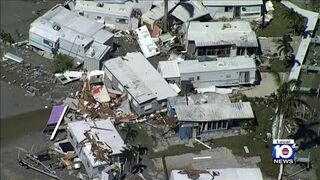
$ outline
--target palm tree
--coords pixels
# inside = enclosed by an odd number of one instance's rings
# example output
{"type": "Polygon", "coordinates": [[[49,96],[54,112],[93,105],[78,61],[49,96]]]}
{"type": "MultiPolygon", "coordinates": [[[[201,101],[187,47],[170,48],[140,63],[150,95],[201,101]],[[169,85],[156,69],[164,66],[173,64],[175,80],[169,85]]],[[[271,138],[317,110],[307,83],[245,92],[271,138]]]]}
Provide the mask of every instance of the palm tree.
{"type": "Polygon", "coordinates": [[[144,152],[142,151],[146,151],[146,147],[138,146],[126,145],[128,146],[123,147],[122,151],[121,149],[122,157],[125,158],[125,162],[124,167],[125,165],[125,171],[128,172],[128,171],[132,174],[142,173],[145,168],[146,170],[147,166],[141,163],[141,155],[144,155],[144,152]]]}
{"type": "Polygon", "coordinates": [[[290,9],[290,10],[285,11],[284,16],[284,18],[288,20],[290,23],[290,28],[292,29],[293,33],[298,34],[302,33],[304,28],[305,22],[304,18],[295,12],[294,9],[290,9]]]}
{"type": "Polygon", "coordinates": [[[288,66],[292,66],[292,58],[294,58],[292,54],[293,50],[293,49],[290,43],[291,39],[286,35],[284,35],[280,41],[279,39],[280,44],[277,48],[278,51],[280,56],[282,55],[284,56],[284,60],[286,60],[288,66]]]}
{"type": "Polygon", "coordinates": [[[295,90],[292,89],[296,87],[300,84],[299,81],[295,80],[290,80],[290,81],[282,83],[278,89],[277,92],[276,100],[278,105],[278,113],[284,115],[284,117],[288,117],[292,115],[293,108],[292,107],[293,103],[298,100],[301,94],[299,91],[295,90]]]}
{"type": "Polygon", "coordinates": [[[278,52],[279,50],[279,55],[284,55],[285,59],[289,59],[290,55],[293,51],[293,49],[290,43],[291,40],[290,39],[287,35],[284,35],[280,41],[280,45],[277,48],[278,52]]]}
{"type": "Polygon", "coordinates": [[[124,131],[126,134],[124,142],[126,143],[130,141],[134,141],[138,134],[138,132],[135,128],[134,130],[131,125],[128,124],[121,130],[124,131]]]}

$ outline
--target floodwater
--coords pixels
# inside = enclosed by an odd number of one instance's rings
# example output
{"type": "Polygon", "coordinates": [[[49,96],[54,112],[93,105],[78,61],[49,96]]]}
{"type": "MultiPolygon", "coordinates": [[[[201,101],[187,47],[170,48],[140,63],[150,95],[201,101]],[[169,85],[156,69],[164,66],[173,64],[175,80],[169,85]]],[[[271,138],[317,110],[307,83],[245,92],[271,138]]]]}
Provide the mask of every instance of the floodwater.
{"type": "Polygon", "coordinates": [[[8,144],[13,143],[18,139],[29,134],[37,133],[42,131],[45,126],[45,125],[50,114],[50,109],[41,109],[43,110],[39,110],[22,114],[17,115],[9,117],[10,118],[1,119],[1,135],[0,139],[2,147],[8,144]]]}

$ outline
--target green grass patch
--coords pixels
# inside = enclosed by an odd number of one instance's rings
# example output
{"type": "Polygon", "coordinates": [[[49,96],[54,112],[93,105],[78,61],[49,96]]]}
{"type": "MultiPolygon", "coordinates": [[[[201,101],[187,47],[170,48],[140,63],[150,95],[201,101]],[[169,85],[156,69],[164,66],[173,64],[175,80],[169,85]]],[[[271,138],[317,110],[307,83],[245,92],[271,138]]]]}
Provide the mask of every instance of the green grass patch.
{"type": "Polygon", "coordinates": [[[276,178],[278,171],[279,166],[272,164],[272,140],[266,140],[266,134],[267,132],[271,133],[271,128],[272,122],[270,119],[274,114],[274,110],[268,107],[261,105],[252,105],[255,114],[257,119],[258,125],[255,131],[249,134],[241,136],[237,136],[226,138],[216,139],[212,140],[212,147],[226,147],[232,150],[233,154],[244,157],[260,156],[261,161],[258,165],[261,169],[263,176],[268,177],[276,178]],[[244,150],[243,146],[248,146],[250,153],[246,154],[244,150]]]}
{"type": "Polygon", "coordinates": [[[284,18],[283,19],[283,15],[287,9],[284,7],[279,3],[274,2],[274,17],[272,21],[264,28],[260,28],[257,30],[257,34],[258,36],[269,37],[281,37],[290,31],[290,27],[289,29],[290,24],[289,21],[284,18]]]}
{"type": "MultiPolygon", "coordinates": [[[[267,132],[271,133],[271,129],[272,121],[269,119],[274,115],[274,111],[272,108],[261,105],[252,105],[252,106],[256,116],[258,125],[255,131],[251,133],[246,135],[238,136],[216,139],[211,140],[211,147],[226,147],[232,150],[235,155],[244,157],[259,156],[261,157],[261,161],[258,165],[261,169],[262,172],[265,177],[271,177],[276,178],[278,171],[279,166],[272,164],[272,141],[266,139],[266,134],[267,132]],[[248,146],[250,153],[248,154],[245,153],[243,146],[248,146]]],[[[196,153],[207,148],[199,144],[195,144],[194,148],[182,145],[170,146],[167,150],[158,152],[149,151],[149,158],[159,158],[165,156],[173,156],[181,154],[190,153],[196,153]]],[[[148,144],[152,143],[151,138],[145,135],[143,131],[139,134],[140,138],[144,138],[144,143],[148,144]]],[[[152,146],[147,147],[153,147],[152,146]]]]}
{"type": "Polygon", "coordinates": [[[286,61],[284,60],[272,60],[271,63],[271,68],[270,70],[274,72],[289,72],[290,68],[288,66],[286,61]]]}
{"type": "Polygon", "coordinates": [[[320,147],[316,147],[318,148],[314,148],[310,150],[310,156],[312,161],[312,165],[316,172],[317,177],[320,178],[320,155],[319,157],[320,153],[320,147]]]}

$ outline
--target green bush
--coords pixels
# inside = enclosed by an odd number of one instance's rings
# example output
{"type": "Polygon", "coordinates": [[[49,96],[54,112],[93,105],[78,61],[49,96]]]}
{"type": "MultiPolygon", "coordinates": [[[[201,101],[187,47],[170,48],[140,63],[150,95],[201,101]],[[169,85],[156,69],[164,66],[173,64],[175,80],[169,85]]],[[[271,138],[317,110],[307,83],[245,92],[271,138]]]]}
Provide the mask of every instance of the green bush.
{"type": "Polygon", "coordinates": [[[11,34],[10,33],[6,33],[2,30],[1,34],[1,38],[4,42],[5,43],[10,43],[11,44],[15,42],[11,34]]]}
{"type": "Polygon", "coordinates": [[[57,54],[54,61],[55,67],[55,71],[56,73],[63,72],[71,68],[72,68],[73,64],[73,62],[72,58],[66,55],[62,54],[58,54],[58,56],[57,54]]]}

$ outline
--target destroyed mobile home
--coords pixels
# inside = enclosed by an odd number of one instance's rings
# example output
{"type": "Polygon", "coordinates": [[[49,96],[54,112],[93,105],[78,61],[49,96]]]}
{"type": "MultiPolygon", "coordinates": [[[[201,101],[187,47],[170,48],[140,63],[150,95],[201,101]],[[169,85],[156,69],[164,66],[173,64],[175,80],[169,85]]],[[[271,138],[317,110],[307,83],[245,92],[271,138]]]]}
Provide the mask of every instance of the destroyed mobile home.
{"type": "MultiPolygon", "coordinates": [[[[89,178],[94,178],[101,177],[101,172],[111,165],[114,165],[114,169],[110,169],[108,170],[119,171],[124,168],[122,167],[124,162],[121,162],[120,157],[121,151],[125,145],[122,139],[110,119],[104,120],[87,121],[83,120],[83,121],[72,122],[68,124],[68,139],[74,148],[78,156],[81,160],[85,168],[89,178]]],[[[119,174],[115,177],[119,178],[119,174]]]]}
{"type": "MultiPolygon", "coordinates": [[[[190,1],[183,1],[183,3],[179,3],[179,1],[168,1],[168,17],[167,22],[170,27],[171,27],[178,24],[179,25],[195,20],[202,20],[207,21],[211,19],[211,17],[209,14],[208,10],[202,5],[201,1],[197,0],[194,0],[190,1]],[[192,11],[192,13],[189,12],[192,11]]],[[[158,23],[162,21],[164,16],[164,10],[165,6],[162,2],[157,4],[151,9],[147,12],[142,15],[141,20],[142,24],[147,26],[154,36],[158,36],[162,28],[158,29],[160,25],[158,23]]]]}
{"type": "Polygon", "coordinates": [[[74,58],[79,62],[84,64],[84,68],[90,71],[91,70],[101,69],[102,64],[111,54],[113,46],[113,34],[105,30],[105,25],[93,21],[83,17],[67,9],[61,5],[57,5],[42,16],[37,19],[30,25],[29,36],[29,44],[39,49],[53,54],[60,53],[65,54],[74,58]]]}

